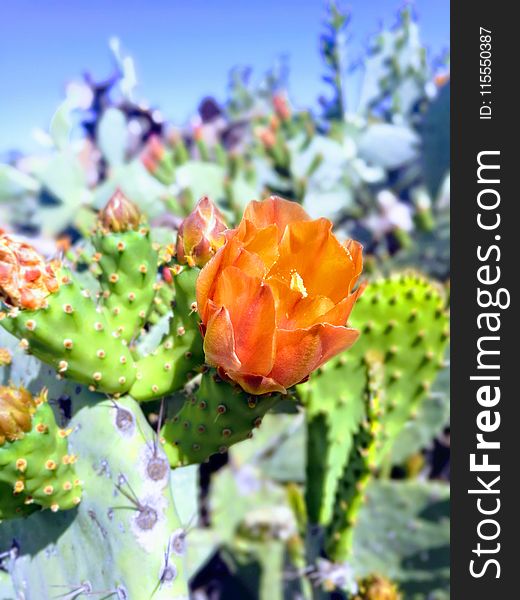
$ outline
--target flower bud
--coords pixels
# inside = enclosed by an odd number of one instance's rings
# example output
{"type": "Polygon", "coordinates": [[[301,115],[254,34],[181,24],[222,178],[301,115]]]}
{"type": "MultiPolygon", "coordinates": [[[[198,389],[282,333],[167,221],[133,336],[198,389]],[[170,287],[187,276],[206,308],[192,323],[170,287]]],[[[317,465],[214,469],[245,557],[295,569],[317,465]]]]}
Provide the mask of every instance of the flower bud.
{"type": "Polygon", "coordinates": [[[0,447],[7,441],[13,441],[22,437],[26,433],[30,431],[32,426],[32,416],[36,409],[36,403],[30,393],[22,387],[18,388],[5,386],[0,386],[0,447]]]}
{"type": "Polygon", "coordinates": [[[60,264],[57,260],[46,263],[45,259],[30,245],[24,242],[18,242],[6,235],[0,235],[0,299],[12,307],[34,310],[45,306],[47,296],[57,291],[59,286],[56,274],[60,264]]]}
{"type": "Polygon", "coordinates": [[[282,93],[278,93],[273,96],[273,103],[274,109],[278,117],[283,121],[288,120],[291,115],[291,110],[288,103],[286,96],[282,93]]]}
{"type": "Polygon", "coordinates": [[[153,174],[156,172],[166,153],[166,150],[161,140],[158,136],[154,135],[149,138],[141,156],[142,161],[147,170],[153,174]]]}
{"type": "Polygon", "coordinates": [[[391,581],[385,577],[377,575],[372,575],[359,582],[359,589],[358,593],[354,598],[354,600],[400,600],[402,597],[396,585],[391,581]]]}
{"type": "Polygon", "coordinates": [[[131,230],[137,230],[141,222],[141,213],[138,207],[131,201],[118,189],[112,196],[103,210],[99,213],[99,221],[104,228],[113,233],[119,233],[131,230]]]}
{"type": "Polygon", "coordinates": [[[210,199],[205,196],[200,199],[192,213],[182,222],[178,233],[176,250],[177,258],[180,263],[186,263],[190,266],[204,266],[216,252],[225,242],[224,232],[227,228],[222,214],[210,199]]]}

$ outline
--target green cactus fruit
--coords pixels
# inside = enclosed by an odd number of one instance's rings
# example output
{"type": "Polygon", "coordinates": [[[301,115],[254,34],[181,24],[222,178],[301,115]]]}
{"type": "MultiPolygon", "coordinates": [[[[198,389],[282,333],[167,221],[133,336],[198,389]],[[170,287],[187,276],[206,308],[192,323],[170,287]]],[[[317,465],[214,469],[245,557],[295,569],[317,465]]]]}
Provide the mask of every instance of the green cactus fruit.
{"type": "Polygon", "coordinates": [[[63,270],[57,275],[61,285],[56,292],[47,296],[46,305],[36,310],[15,309],[4,315],[0,323],[5,329],[20,339],[22,347],[27,351],[55,368],[59,375],[85,384],[101,392],[120,394],[128,390],[134,381],[136,376],[133,360],[129,350],[123,340],[113,333],[112,328],[102,309],[97,307],[87,290],[82,290],[76,281],[63,270]]]}
{"type": "Polygon", "coordinates": [[[40,395],[33,397],[26,389],[1,386],[0,391],[0,485],[5,489],[10,488],[9,493],[2,493],[0,500],[0,514],[3,519],[25,513],[24,506],[38,505],[55,511],[69,509],[79,504],[81,497],[81,485],[75,471],[76,456],[69,453],[67,438],[72,430],[58,428],[52,409],[48,403],[45,389],[40,395]]]}
{"type": "Polygon", "coordinates": [[[380,406],[382,398],[382,382],[383,374],[382,365],[378,360],[368,356],[367,361],[368,376],[364,399],[365,409],[365,416],[353,438],[351,449],[343,472],[338,481],[332,519],[326,531],[326,555],[338,564],[348,560],[352,547],[355,522],[363,502],[366,486],[375,467],[377,437],[380,427],[380,406]]]}
{"type": "Polygon", "coordinates": [[[151,310],[155,294],[155,283],[157,275],[158,254],[153,245],[148,227],[142,224],[139,210],[118,190],[100,214],[100,226],[92,238],[92,242],[96,251],[95,259],[100,267],[99,280],[102,292],[103,304],[110,316],[110,321],[121,338],[128,341],[138,336],[151,310]]]}
{"type": "Polygon", "coordinates": [[[238,387],[224,381],[211,369],[202,374],[199,387],[192,391],[185,390],[186,399],[177,414],[166,422],[161,431],[163,447],[172,467],[201,462],[213,454],[224,452],[232,445],[251,437],[254,429],[259,427],[266,412],[280,401],[281,396],[277,394],[269,394],[261,396],[250,396],[238,387]]]}
{"type": "Polygon", "coordinates": [[[378,439],[376,461],[379,465],[388,455],[397,436],[416,411],[441,367],[448,340],[448,320],[445,298],[439,286],[416,274],[402,274],[370,283],[353,310],[350,325],[361,331],[361,337],[351,349],[332,360],[312,375],[309,381],[300,387],[300,395],[307,408],[308,431],[307,490],[306,500],[310,523],[327,524],[331,522],[337,483],[342,476],[353,445],[353,438],[364,415],[363,399],[368,379],[366,355],[379,356],[383,364],[383,387],[385,395],[382,405],[382,429],[378,439]]]}
{"type": "Polygon", "coordinates": [[[141,402],[158,398],[182,388],[194,376],[199,372],[204,362],[204,356],[198,316],[196,310],[196,296],[195,287],[199,269],[176,267],[174,271],[174,280],[175,296],[173,312],[168,331],[155,351],[136,362],[136,380],[130,391],[131,396],[141,402]]]}

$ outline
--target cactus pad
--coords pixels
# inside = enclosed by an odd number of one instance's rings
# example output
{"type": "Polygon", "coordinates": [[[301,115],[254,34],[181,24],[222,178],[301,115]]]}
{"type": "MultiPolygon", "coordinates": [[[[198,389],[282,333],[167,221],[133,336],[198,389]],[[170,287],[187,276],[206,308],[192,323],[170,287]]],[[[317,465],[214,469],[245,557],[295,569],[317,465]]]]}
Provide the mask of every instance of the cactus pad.
{"type": "Polygon", "coordinates": [[[69,453],[67,438],[72,430],[59,428],[56,423],[53,412],[47,401],[45,392],[33,398],[31,394],[23,389],[0,387],[0,419],[4,424],[8,420],[1,417],[11,413],[11,426],[2,434],[2,424],[0,424],[0,485],[11,490],[2,494],[0,502],[0,517],[5,518],[27,513],[22,506],[39,505],[43,508],[49,508],[55,512],[61,509],[69,509],[79,504],[81,497],[81,486],[73,465],[76,461],[75,455],[69,453]],[[13,423],[19,423],[19,428],[13,427],[13,423]]]}
{"type": "Polygon", "coordinates": [[[195,285],[199,270],[186,268],[178,271],[174,278],[175,296],[173,312],[173,316],[170,321],[169,329],[156,350],[136,362],[136,381],[129,393],[138,401],[145,401],[160,397],[180,389],[199,371],[204,362],[204,356],[202,346],[202,337],[200,333],[198,316],[196,312],[195,285]]]}
{"type": "Polygon", "coordinates": [[[157,274],[157,254],[152,245],[149,229],[142,226],[138,231],[110,232],[99,230],[92,240],[97,253],[95,257],[100,267],[99,281],[103,292],[103,304],[117,333],[126,341],[138,336],[141,328],[145,323],[151,308],[155,293],[154,285],[157,274]]]}
{"type": "Polygon", "coordinates": [[[14,310],[4,316],[0,323],[5,329],[20,339],[24,349],[55,368],[59,375],[84,383],[99,391],[109,393],[122,393],[129,389],[135,378],[135,372],[133,360],[128,348],[119,337],[113,334],[112,328],[104,313],[67,273],[62,272],[59,276],[61,286],[57,292],[48,296],[46,306],[35,310],[14,310]]]}
{"type": "Polygon", "coordinates": [[[230,446],[250,437],[254,429],[260,426],[264,414],[279,401],[280,396],[276,394],[269,394],[262,396],[250,396],[237,386],[233,386],[221,380],[212,369],[204,373],[199,387],[192,392],[186,392],[186,399],[180,411],[171,419],[167,421],[161,432],[164,449],[173,467],[193,463],[199,463],[213,454],[226,451],[230,446]]]}

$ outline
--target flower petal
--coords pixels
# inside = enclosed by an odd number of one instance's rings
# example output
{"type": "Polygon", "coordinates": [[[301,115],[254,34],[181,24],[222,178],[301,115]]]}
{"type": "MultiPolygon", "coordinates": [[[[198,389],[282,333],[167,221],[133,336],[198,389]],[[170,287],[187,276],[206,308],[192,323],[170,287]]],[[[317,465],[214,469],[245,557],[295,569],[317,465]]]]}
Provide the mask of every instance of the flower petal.
{"type": "Polygon", "coordinates": [[[208,301],[213,295],[219,272],[229,266],[235,266],[241,269],[246,273],[255,277],[263,277],[265,270],[265,266],[261,258],[252,253],[246,251],[243,247],[242,242],[234,236],[229,238],[225,246],[218,250],[211,260],[202,269],[197,279],[196,291],[197,299],[197,307],[203,323],[207,323],[208,317],[208,310],[207,305],[208,301]]]}
{"type": "Polygon", "coordinates": [[[279,255],[278,248],[278,228],[276,224],[274,224],[262,229],[256,230],[253,235],[249,234],[249,239],[244,241],[245,246],[244,246],[247,251],[257,255],[262,259],[267,271],[270,269],[277,259],[279,255]]]}
{"type": "Polygon", "coordinates": [[[351,289],[354,287],[358,279],[362,272],[363,268],[363,258],[362,254],[363,248],[362,244],[355,240],[349,238],[344,244],[346,248],[350,254],[354,265],[354,275],[352,280],[351,289]]]}
{"type": "Polygon", "coordinates": [[[328,311],[321,315],[319,322],[339,326],[345,326],[347,322],[356,301],[363,292],[367,284],[362,284],[351,294],[328,311]]]}
{"type": "Polygon", "coordinates": [[[260,278],[248,276],[243,270],[231,265],[222,271],[217,283],[213,299],[216,304],[227,308],[235,336],[235,347],[237,355],[242,365],[241,372],[262,375],[267,375],[272,368],[274,360],[275,340],[275,308],[273,294],[270,288],[260,278]]]}
{"type": "Polygon", "coordinates": [[[248,219],[259,229],[264,228],[272,224],[276,224],[278,228],[278,239],[281,239],[285,230],[286,226],[290,223],[298,221],[306,221],[311,220],[309,216],[301,206],[295,202],[282,199],[276,196],[272,196],[262,201],[251,201],[246,208],[244,214],[244,219],[248,219]]]}
{"type": "Polygon", "coordinates": [[[224,307],[221,307],[216,310],[209,320],[204,339],[204,350],[207,363],[216,366],[220,366],[227,370],[236,370],[240,369],[241,365],[240,361],[235,351],[235,341],[233,329],[228,310],[224,307]]]}
{"type": "Polygon", "coordinates": [[[357,271],[358,265],[347,248],[342,245],[332,233],[332,223],[326,219],[318,219],[311,221],[292,223],[288,225],[280,245],[280,257],[269,272],[269,276],[280,278],[289,285],[293,274],[297,273],[302,279],[309,296],[327,296],[336,304],[347,296],[353,285],[353,280],[358,275],[357,271]]]}
{"type": "Polygon", "coordinates": [[[317,324],[307,329],[287,330],[277,330],[277,352],[274,367],[268,376],[287,388],[300,382],[313,371],[335,355],[351,346],[358,338],[359,332],[353,329],[325,324],[317,324]]]}
{"type": "Polygon", "coordinates": [[[258,395],[274,392],[286,393],[286,389],[282,385],[271,378],[260,375],[247,374],[236,372],[226,372],[227,377],[228,377],[237,383],[248,393],[258,395]]]}

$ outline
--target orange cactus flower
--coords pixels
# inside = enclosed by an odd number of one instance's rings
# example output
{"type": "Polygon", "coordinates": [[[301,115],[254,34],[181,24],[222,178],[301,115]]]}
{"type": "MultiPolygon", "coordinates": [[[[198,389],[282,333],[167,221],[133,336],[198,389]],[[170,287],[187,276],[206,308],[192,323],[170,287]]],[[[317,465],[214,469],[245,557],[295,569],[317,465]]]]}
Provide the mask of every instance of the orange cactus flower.
{"type": "Polygon", "coordinates": [[[44,258],[29,244],[16,241],[4,234],[0,236],[0,299],[12,307],[34,310],[45,306],[47,296],[57,291],[59,287],[56,273],[59,268],[59,261],[53,261],[46,263],[44,258]]]}
{"type": "Polygon", "coordinates": [[[346,325],[355,302],[363,287],[353,289],[362,270],[362,246],[353,240],[342,245],[332,233],[332,223],[324,218],[312,220],[298,204],[274,196],[262,202],[253,201],[248,205],[238,228],[226,232],[226,243],[201,271],[197,283],[197,306],[202,322],[206,360],[224,376],[236,382],[249,393],[286,392],[288,388],[306,379],[310,373],[335,355],[351,346],[360,333],[346,325]]]}
{"type": "Polygon", "coordinates": [[[190,266],[204,266],[216,252],[225,242],[224,232],[227,228],[223,216],[216,206],[207,196],[200,199],[192,213],[181,223],[178,233],[176,248],[177,260],[181,263],[186,263],[190,266]]]}

